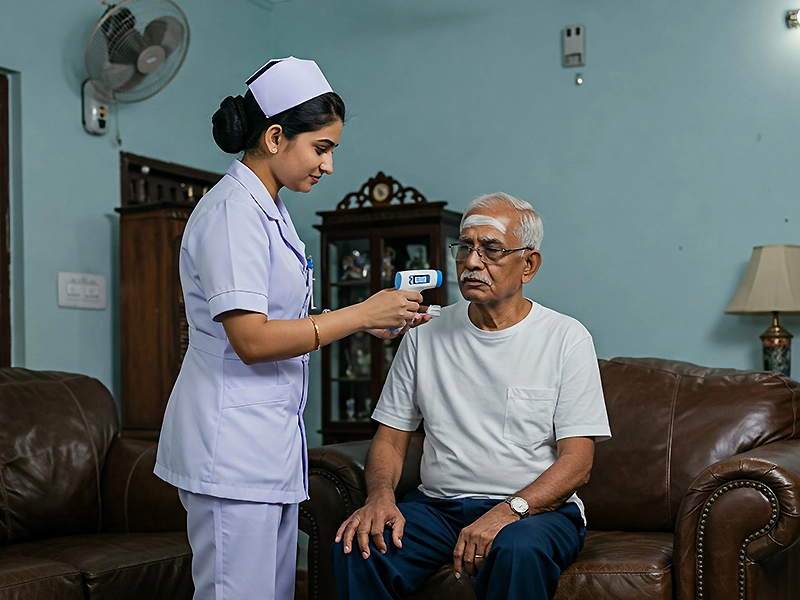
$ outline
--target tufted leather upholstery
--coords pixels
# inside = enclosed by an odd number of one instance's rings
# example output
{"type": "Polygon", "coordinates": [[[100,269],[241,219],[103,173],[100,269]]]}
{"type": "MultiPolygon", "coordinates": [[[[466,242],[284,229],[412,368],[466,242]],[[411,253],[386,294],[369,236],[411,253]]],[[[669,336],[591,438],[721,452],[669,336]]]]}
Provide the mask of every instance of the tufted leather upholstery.
{"type": "Polygon", "coordinates": [[[108,390],[96,379],[76,374],[0,368],[0,600],[76,599],[191,599],[193,592],[191,577],[191,553],[185,533],[185,515],[175,489],[153,476],[156,443],[121,437],[116,407],[108,390]]]}
{"type": "MultiPolygon", "coordinates": [[[[562,574],[555,600],[705,600],[766,599],[787,600],[800,598],[800,449],[800,383],[776,373],[706,368],[682,362],[656,359],[619,358],[599,362],[613,438],[597,445],[591,481],[578,492],[585,503],[588,523],[586,543],[577,561],[562,574]]],[[[309,599],[314,600],[337,598],[328,551],[338,524],[365,500],[363,469],[369,442],[358,442],[311,449],[311,499],[301,505],[301,528],[309,534],[309,599]]],[[[457,581],[447,564],[412,599],[474,599],[471,587],[457,581]]],[[[418,484],[419,442],[407,458],[397,497],[418,484]]]]}

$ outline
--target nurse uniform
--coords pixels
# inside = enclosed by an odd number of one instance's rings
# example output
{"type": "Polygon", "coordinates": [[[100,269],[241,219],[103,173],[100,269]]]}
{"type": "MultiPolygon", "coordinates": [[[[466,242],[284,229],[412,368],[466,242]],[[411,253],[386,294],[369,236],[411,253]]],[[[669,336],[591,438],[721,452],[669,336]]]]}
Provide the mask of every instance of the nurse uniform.
{"type": "MultiPolygon", "coordinates": [[[[236,309],[261,313],[274,320],[306,318],[311,297],[311,275],[304,249],[281,198],[273,199],[255,173],[236,159],[221,180],[200,200],[189,218],[182,240],[179,265],[189,331],[189,346],[167,406],[159,442],[155,474],[180,489],[180,497],[188,514],[188,533],[194,556],[192,569],[196,600],[270,598],[282,600],[293,598],[297,537],[297,505],[307,497],[306,441],[302,413],[307,397],[309,355],[246,366],[234,351],[218,318],[222,313],[236,309]]],[[[248,83],[258,102],[257,90],[283,86],[275,99],[261,93],[259,104],[269,116],[331,90],[315,63],[289,57],[268,70],[261,69],[248,83]]]]}

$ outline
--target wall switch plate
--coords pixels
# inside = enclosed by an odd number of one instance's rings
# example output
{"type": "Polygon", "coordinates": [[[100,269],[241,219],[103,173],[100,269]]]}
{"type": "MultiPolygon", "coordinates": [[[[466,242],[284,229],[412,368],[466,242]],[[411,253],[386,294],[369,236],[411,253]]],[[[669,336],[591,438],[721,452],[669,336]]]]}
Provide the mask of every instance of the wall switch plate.
{"type": "Polygon", "coordinates": [[[580,24],[565,27],[562,32],[563,67],[568,67],[581,66],[585,65],[585,26],[580,24]]]}
{"type": "Polygon", "coordinates": [[[106,280],[104,276],[95,274],[68,272],[58,272],[58,305],[62,307],[96,309],[106,309],[106,280]]]}

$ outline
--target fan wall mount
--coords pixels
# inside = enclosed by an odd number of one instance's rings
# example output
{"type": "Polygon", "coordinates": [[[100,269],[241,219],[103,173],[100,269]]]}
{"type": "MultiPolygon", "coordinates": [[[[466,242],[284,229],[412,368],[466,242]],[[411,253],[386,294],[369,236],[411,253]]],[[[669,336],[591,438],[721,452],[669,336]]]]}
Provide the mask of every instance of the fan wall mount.
{"type": "Polygon", "coordinates": [[[83,123],[87,132],[98,135],[104,134],[108,124],[109,105],[113,103],[131,103],[147,99],[162,90],[178,72],[185,58],[189,42],[189,27],[185,14],[173,0],[124,0],[115,4],[104,3],[108,7],[88,38],[85,54],[85,65],[88,77],[82,85],[83,123]]]}

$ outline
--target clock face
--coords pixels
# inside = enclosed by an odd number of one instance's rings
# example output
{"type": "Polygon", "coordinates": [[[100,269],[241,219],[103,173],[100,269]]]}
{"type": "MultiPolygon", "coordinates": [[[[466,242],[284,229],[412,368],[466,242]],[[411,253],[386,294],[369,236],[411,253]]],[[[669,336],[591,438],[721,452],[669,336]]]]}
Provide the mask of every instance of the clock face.
{"type": "Polygon", "coordinates": [[[372,198],[378,202],[382,202],[386,200],[389,196],[391,191],[389,185],[385,183],[377,183],[372,189],[372,198]]]}

